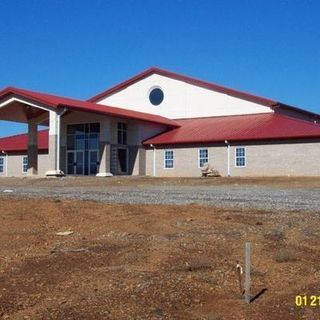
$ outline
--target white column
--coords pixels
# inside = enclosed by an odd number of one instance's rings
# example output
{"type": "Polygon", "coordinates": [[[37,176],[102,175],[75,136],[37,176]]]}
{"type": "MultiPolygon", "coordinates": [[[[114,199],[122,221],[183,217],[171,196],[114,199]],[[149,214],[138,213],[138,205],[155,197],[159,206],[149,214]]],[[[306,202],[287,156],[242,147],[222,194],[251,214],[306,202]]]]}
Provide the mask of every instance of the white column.
{"type": "Polygon", "coordinates": [[[99,171],[96,176],[101,177],[110,177],[114,175],[110,172],[110,158],[111,160],[110,151],[111,151],[110,144],[110,128],[111,124],[109,120],[105,120],[101,122],[100,121],[100,125],[99,146],[99,150],[100,154],[99,161],[99,171]]]}
{"type": "Polygon", "coordinates": [[[60,125],[61,117],[58,113],[54,111],[50,111],[49,114],[49,145],[48,143],[49,148],[48,152],[49,162],[48,160],[49,166],[48,170],[49,169],[46,173],[46,176],[61,176],[65,174],[60,170],[60,125]]]}
{"type": "Polygon", "coordinates": [[[110,143],[106,141],[100,141],[100,158],[99,171],[96,176],[101,177],[110,177],[114,175],[110,173],[110,143]]]}

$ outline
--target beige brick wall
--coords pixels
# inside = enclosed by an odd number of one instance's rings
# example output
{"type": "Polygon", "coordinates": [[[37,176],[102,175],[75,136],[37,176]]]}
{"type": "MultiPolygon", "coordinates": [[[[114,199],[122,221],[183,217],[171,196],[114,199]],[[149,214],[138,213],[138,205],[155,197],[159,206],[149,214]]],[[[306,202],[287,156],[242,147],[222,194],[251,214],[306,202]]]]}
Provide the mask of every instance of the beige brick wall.
{"type": "Polygon", "coordinates": [[[236,176],[316,176],[320,176],[320,141],[316,142],[310,143],[289,143],[275,144],[253,145],[249,145],[245,146],[246,150],[246,167],[242,168],[235,168],[235,154],[234,147],[232,148],[231,157],[231,175],[236,176]]]}
{"type": "MultiPolygon", "coordinates": [[[[198,150],[205,147],[193,146],[192,147],[182,148],[172,148],[168,147],[164,149],[156,149],[156,176],[161,177],[174,177],[178,176],[187,177],[197,177],[201,176],[201,171],[198,165],[198,150]],[[174,150],[174,169],[164,169],[164,154],[165,150],[174,150]]],[[[209,159],[209,163],[215,167],[223,176],[227,174],[227,150],[225,146],[218,145],[220,146],[212,146],[208,147],[209,159]]],[[[148,148],[146,159],[146,174],[153,176],[153,150],[148,148]]]]}
{"type": "MultiPolygon", "coordinates": [[[[230,145],[230,176],[320,176],[320,141],[306,142],[299,141],[293,142],[250,144],[230,145]],[[241,146],[245,147],[246,153],[246,167],[235,167],[235,151],[237,146],[241,146]]],[[[203,146],[191,146],[193,147],[173,148],[168,147],[166,148],[156,149],[156,176],[163,177],[173,177],[177,176],[188,177],[197,177],[201,175],[198,165],[198,150],[203,146]],[[174,150],[174,169],[164,169],[164,150],[174,150]]],[[[224,145],[212,145],[208,147],[209,153],[209,161],[223,176],[227,176],[227,147],[224,145]]],[[[153,176],[153,150],[148,148],[146,159],[146,174],[153,176]]]]}
{"type": "MultiPolygon", "coordinates": [[[[8,158],[8,163],[6,163],[7,169],[7,174],[9,177],[12,176],[19,177],[28,176],[22,172],[22,165],[23,157],[27,155],[25,154],[9,154],[7,160],[8,158]]],[[[41,176],[45,176],[45,174],[48,170],[49,165],[49,161],[48,154],[39,154],[38,157],[38,175],[41,176]]],[[[6,173],[6,169],[3,174],[0,174],[0,177],[4,177],[6,173]]]]}

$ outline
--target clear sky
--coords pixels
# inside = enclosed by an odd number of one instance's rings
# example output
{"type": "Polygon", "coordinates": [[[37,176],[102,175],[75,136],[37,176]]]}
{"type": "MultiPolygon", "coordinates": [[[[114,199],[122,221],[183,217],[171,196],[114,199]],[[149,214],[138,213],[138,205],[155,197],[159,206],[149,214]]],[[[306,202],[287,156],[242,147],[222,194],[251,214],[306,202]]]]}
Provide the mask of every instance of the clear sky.
{"type": "MultiPolygon", "coordinates": [[[[83,99],[87,98],[151,66],[157,66],[177,72],[270,98],[320,113],[320,1],[297,0],[207,1],[148,0],[122,1],[91,0],[0,0],[0,89],[9,85],[83,99]]],[[[0,136],[18,132],[24,129],[18,124],[0,122],[0,136]]]]}

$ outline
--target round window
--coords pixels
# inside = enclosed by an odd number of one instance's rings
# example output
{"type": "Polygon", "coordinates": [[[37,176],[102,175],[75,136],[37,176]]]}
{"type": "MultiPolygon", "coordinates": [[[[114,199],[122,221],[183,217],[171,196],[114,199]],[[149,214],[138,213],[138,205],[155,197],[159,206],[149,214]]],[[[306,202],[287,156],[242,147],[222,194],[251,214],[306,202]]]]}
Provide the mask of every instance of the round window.
{"type": "Polygon", "coordinates": [[[158,106],[156,105],[160,105],[164,98],[164,94],[162,90],[159,88],[156,88],[152,89],[149,95],[149,99],[152,104],[158,106]]]}

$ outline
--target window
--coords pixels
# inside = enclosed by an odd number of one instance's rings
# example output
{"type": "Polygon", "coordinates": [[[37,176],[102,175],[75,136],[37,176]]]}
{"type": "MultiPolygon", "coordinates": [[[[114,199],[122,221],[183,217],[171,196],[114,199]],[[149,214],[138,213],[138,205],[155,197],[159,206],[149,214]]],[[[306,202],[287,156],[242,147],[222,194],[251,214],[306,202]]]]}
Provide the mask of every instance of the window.
{"type": "Polygon", "coordinates": [[[164,95],[163,91],[159,88],[156,88],[152,89],[149,95],[149,100],[151,103],[152,104],[156,106],[161,104],[164,98],[164,95]]]}
{"type": "Polygon", "coordinates": [[[246,165],[246,155],[245,148],[243,147],[237,147],[235,151],[235,166],[238,167],[245,167],[246,165]]]}
{"type": "Polygon", "coordinates": [[[28,169],[28,157],[26,156],[24,156],[22,160],[22,171],[23,173],[27,173],[28,169]]]}
{"type": "Polygon", "coordinates": [[[199,149],[198,160],[198,165],[200,168],[204,166],[203,165],[209,161],[208,154],[208,149],[199,149]]]}
{"type": "Polygon", "coordinates": [[[3,174],[5,170],[5,158],[4,157],[0,157],[0,174],[3,174]]]}
{"type": "Polygon", "coordinates": [[[100,123],[86,123],[82,124],[71,124],[67,126],[67,174],[75,174],[88,175],[97,173],[98,169],[99,161],[95,161],[96,157],[98,160],[99,154],[100,128],[100,123]]]}
{"type": "Polygon", "coordinates": [[[118,144],[123,144],[123,145],[127,144],[127,124],[125,123],[118,123],[118,144]]]}
{"type": "Polygon", "coordinates": [[[100,124],[98,123],[90,123],[86,124],[75,124],[67,126],[67,150],[80,150],[87,151],[88,149],[93,150],[98,149],[99,142],[100,124]]]}
{"type": "Polygon", "coordinates": [[[174,167],[174,158],[173,151],[171,150],[166,150],[164,156],[164,168],[167,169],[173,169],[174,167]]]}

